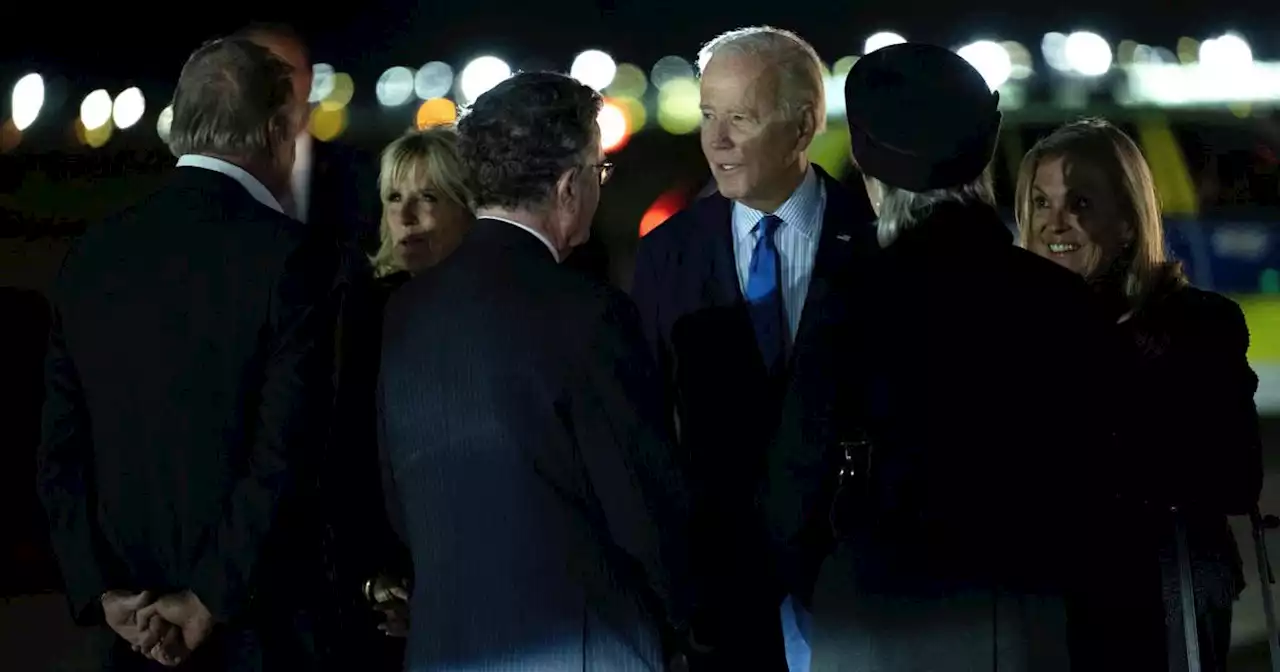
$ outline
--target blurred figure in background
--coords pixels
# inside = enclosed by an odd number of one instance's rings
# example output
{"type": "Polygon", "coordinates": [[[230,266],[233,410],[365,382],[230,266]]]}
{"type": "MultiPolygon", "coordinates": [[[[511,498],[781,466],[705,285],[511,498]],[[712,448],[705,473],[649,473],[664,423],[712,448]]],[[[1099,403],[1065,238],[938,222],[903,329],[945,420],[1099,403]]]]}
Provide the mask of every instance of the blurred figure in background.
{"type": "Polygon", "coordinates": [[[474,194],[478,216],[471,232],[448,260],[402,287],[388,303],[379,386],[382,437],[402,509],[416,575],[406,669],[415,672],[465,670],[660,670],[664,664],[661,635],[684,627],[692,603],[687,576],[687,494],[669,440],[669,419],[661,412],[659,381],[648,358],[635,309],[626,296],[559,264],[573,248],[585,242],[610,168],[600,144],[598,93],[570,78],[552,73],[520,73],[480,96],[459,123],[459,150],[474,194]]]}
{"type": "Polygon", "coordinates": [[[320,667],[316,642],[317,586],[324,585],[316,484],[331,402],[337,254],[329,237],[285,215],[278,199],[288,191],[296,138],[306,118],[306,105],[292,91],[289,65],[250,41],[225,38],[198,49],[184,66],[176,88],[169,145],[179,162],[168,186],[135,207],[88,229],[69,252],[52,293],[54,316],[48,359],[39,485],[75,618],[82,623],[106,623],[120,635],[111,663],[114,669],[152,669],[148,658],[210,670],[311,670],[320,667]]]}
{"type": "Polygon", "coordinates": [[[470,228],[474,218],[470,208],[472,198],[458,154],[456,133],[444,127],[410,132],[388,145],[382,153],[378,189],[384,206],[380,231],[381,244],[371,260],[375,275],[351,288],[339,334],[341,367],[335,413],[334,455],[341,458],[336,467],[335,498],[336,583],[340,607],[352,616],[340,636],[348,642],[341,665],[400,670],[405,649],[401,640],[408,632],[408,592],[412,577],[412,566],[404,540],[402,513],[386,458],[378,458],[376,386],[378,378],[384,308],[391,294],[409,279],[424,272],[452,254],[470,228]],[[377,627],[398,641],[388,643],[369,640],[380,636],[368,619],[370,602],[384,615],[377,627]]]}
{"type": "MultiPolygon", "coordinates": [[[[377,246],[376,206],[370,187],[374,184],[376,168],[369,156],[346,145],[315,139],[305,124],[296,141],[296,159],[289,190],[282,202],[288,214],[303,222],[331,232],[341,241],[352,249],[370,251],[377,246]]],[[[319,101],[313,100],[313,68],[310,51],[303,37],[291,26],[280,23],[262,22],[248,25],[237,32],[235,36],[246,38],[267,48],[292,66],[295,95],[313,105],[319,101]]]]}
{"type": "Polygon", "coordinates": [[[883,249],[875,258],[846,268],[852,300],[825,313],[821,343],[825,367],[802,372],[810,379],[790,394],[762,501],[777,546],[802,558],[822,546],[804,543],[804,532],[816,525],[837,534],[835,553],[788,565],[821,564],[813,595],[813,669],[865,672],[993,670],[1047,672],[1070,669],[1065,600],[1076,553],[1100,496],[1087,478],[1109,432],[1103,390],[1111,386],[1106,355],[1109,330],[1081,279],[1017,247],[994,208],[988,167],[1001,125],[997,96],[973,67],[948,49],[909,42],[868,53],[849,72],[845,93],[853,156],[879,218],[877,228],[883,249]]]}
{"type": "Polygon", "coordinates": [[[1126,379],[1122,407],[1126,419],[1123,452],[1109,462],[1120,467],[1132,507],[1111,526],[1103,544],[1113,550],[1104,575],[1112,582],[1098,587],[1093,617],[1105,618],[1113,638],[1098,653],[1115,662],[1124,650],[1147,669],[1185,669],[1187,663],[1170,508],[1176,508],[1187,527],[1203,670],[1224,670],[1229,650],[1233,601],[1243,588],[1243,567],[1226,515],[1247,514],[1257,501],[1262,483],[1261,443],[1254,397],[1258,382],[1246,359],[1250,336],[1239,306],[1227,298],[1189,286],[1178,263],[1167,259],[1159,200],[1150,169],[1135,142],[1120,130],[1104,120],[1085,120],[1064,126],[1036,144],[1023,160],[1014,201],[1023,246],[1087,279],[1125,343],[1135,374],[1126,379]]]}
{"type": "Polygon", "coordinates": [[[792,373],[809,354],[815,324],[825,305],[846,300],[832,292],[831,277],[876,248],[865,195],[853,195],[808,159],[808,148],[827,120],[821,62],[811,46],[793,33],[765,26],[731,31],[712,40],[701,50],[701,145],[719,192],[695,202],[640,241],[632,290],[666,385],[667,413],[678,418],[682,452],[689,456],[695,499],[695,564],[709,603],[693,627],[698,642],[718,649],[708,657],[690,662],[696,669],[807,670],[807,593],[791,593],[777,581],[755,501],[785,390],[794,383],[792,373]]]}

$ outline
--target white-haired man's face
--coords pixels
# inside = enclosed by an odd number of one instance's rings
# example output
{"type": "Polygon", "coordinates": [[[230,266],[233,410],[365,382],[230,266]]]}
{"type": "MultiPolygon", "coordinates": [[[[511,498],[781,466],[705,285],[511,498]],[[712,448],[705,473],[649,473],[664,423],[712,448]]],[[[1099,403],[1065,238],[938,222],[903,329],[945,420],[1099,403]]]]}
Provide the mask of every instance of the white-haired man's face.
{"type": "Polygon", "coordinates": [[[733,52],[718,52],[710,59],[701,77],[701,145],[721,195],[770,213],[788,199],[806,170],[805,153],[813,137],[813,125],[807,115],[798,115],[798,120],[786,120],[779,112],[778,74],[759,57],[733,52]]]}

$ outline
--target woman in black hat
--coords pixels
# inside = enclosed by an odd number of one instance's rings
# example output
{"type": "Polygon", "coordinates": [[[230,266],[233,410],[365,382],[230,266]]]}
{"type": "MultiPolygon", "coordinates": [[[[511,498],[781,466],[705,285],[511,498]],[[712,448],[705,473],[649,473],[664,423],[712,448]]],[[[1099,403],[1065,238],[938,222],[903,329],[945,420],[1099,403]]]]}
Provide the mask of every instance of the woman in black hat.
{"type": "Polygon", "coordinates": [[[854,300],[828,324],[830,398],[791,399],[803,407],[801,428],[783,426],[763,504],[786,567],[821,565],[813,590],[813,670],[899,671],[1070,670],[1066,598],[1089,547],[1084,535],[1112,488],[1101,480],[1110,427],[1109,376],[1115,375],[1108,326],[1079,277],[1013,245],[1012,232],[995,212],[987,170],[1000,128],[998,97],[971,66],[946,48],[905,43],[876,51],[860,59],[848,76],[845,93],[853,156],[877,213],[881,251],[876,259],[848,270],[854,300]],[[833,546],[814,541],[815,521],[829,521],[835,544],[829,556],[812,551],[833,546]]]}

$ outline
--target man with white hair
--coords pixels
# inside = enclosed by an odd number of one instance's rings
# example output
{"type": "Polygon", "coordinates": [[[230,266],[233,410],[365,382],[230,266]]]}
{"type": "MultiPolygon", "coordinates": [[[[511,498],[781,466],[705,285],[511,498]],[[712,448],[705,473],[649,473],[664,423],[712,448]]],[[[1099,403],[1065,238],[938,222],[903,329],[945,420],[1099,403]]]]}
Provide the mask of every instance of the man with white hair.
{"type": "Polygon", "coordinates": [[[825,126],[825,93],[821,62],[811,46],[791,32],[770,27],[751,27],[727,32],[701,49],[701,145],[719,190],[674,216],[640,242],[632,292],[667,384],[668,402],[679,423],[681,444],[690,456],[699,546],[693,552],[709,608],[695,621],[693,637],[716,651],[698,664],[711,669],[807,669],[807,648],[801,635],[809,596],[795,593],[778,578],[817,570],[774,566],[754,503],[786,390],[800,381],[795,372],[806,370],[820,304],[834,300],[832,279],[838,271],[876,248],[871,209],[863,195],[853,195],[808,159],[808,147],[825,126]]]}

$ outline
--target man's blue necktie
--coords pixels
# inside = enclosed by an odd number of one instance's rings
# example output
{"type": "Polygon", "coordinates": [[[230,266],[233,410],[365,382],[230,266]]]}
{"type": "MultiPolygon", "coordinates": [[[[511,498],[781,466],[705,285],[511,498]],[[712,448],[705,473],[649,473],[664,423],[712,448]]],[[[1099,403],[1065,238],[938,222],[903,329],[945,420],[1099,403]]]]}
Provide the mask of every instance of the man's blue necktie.
{"type": "Polygon", "coordinates": [[[767,215],[761,218],[754,229],[758,236],[750,263],[745,295],[758,344],[766,367],[771,370],[781,361],[787,337],[787,330],[781,285],[780,260],[774,236],[782,220],[774,215],[767,215]]]}

